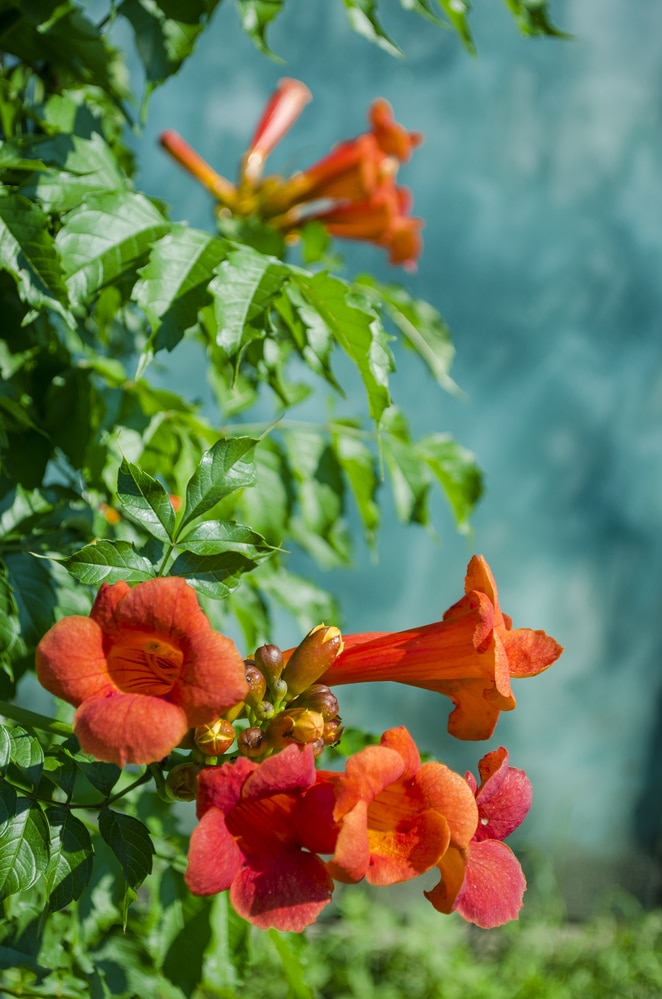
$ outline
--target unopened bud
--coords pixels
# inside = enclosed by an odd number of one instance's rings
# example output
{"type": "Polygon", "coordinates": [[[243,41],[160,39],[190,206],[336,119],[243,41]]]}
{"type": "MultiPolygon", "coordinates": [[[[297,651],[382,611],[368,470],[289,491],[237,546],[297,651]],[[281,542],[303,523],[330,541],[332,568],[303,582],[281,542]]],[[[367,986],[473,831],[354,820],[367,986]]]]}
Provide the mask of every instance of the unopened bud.
{"type": "Polygon", "coordinates": [[[270,686],[271,693],[275,701],[283,701],[288,693],[288,685],[284,679],[280,678],[272,682],[270,686]]]}
{"type": "Polygon", "coordinates": [[[342,635],[336,626],[327,627],[322,624],[312,629],[290,656],[283,673],[283,678],[287,683],[290,696],[296,697],[323,675],[343,649],[342,635]]]}
{"type": "Polygon", "coordinates": [[[273,704],[268,701],[261,701],[254,708],[256,718],[261,721],[267,720],[274,717],[275,711],[273,704]]]}
{"type": "Polygon", "coordinates": [[[326,747],[325,740],[321,738],[312,743],[313,756],[317,759],[323,752],[326,747]]]}
{"type": "Polygon", "coordinates": [[[283,669],[283,657],[281,649],[277,646],[272,644],[268,644],[262,646],[255,651],[255,664],[263,674],[267,680],[270,687],[274,681],[279,679],[283,669]]]}
{"type": "Polygon", "coordinates": [[[249,688],[248,692],[245,696],[245,702],[253,707],[258,703],[263,700],[267,686],[265,678],[258,668],[253,664],[246,664],[245,669],[246,678],[249,688]]]}
{"type": "Polygon", "coordinates": [[[324,726],[324,720],[319,713],[306,708],[292,708],[279,713],[270,723],[267,729],[267,737],[272,748],[282,748],[293,742],[300,744],[309,744],[313,743],[323,736],[324,726]]]}
{"type": "Polygon", "coordinates": [[[219,718],[214,723],[198,726],[195,730],[195,744],[205,756],[216,756],[221,755],[227,751],[234,741],[235,733],[233,726],[225,718],[219,718]]]}
{"type": "Polygon", "coordinates": [[[262,755],[265,751],[267,747],[267,741],[264,734],[259,728],[254,727],[250,727],[241,731],[237,737],[237,745],[238,749],[241,754],[250,758],[256,758],[262,755]]]}
{"type": "Polygon", "coordinates": [[[335,746],[340,742],[343,731],[342,719],[338,716],[326,722],[324,726],[323,737],[325,745],[330,746],[335,746]]]}
{"type": "Polygon", "coordinates": [[[197,776],[202,768],[198,764],[184,763],[173,768],[168,774],[165,781],[166,788],[173,798],[184,801],[191,801],[195,799],[197,794],[197,776]]]}
{"type": "Polygon", "coordinates": [[[339,708],[339,704],[335,695],[328,686],[321,684],[314,684],[303,692],[297,700],[297,706],[304,706],[320,713],[326,722],[331,720],[338,714],[339,708]]]}

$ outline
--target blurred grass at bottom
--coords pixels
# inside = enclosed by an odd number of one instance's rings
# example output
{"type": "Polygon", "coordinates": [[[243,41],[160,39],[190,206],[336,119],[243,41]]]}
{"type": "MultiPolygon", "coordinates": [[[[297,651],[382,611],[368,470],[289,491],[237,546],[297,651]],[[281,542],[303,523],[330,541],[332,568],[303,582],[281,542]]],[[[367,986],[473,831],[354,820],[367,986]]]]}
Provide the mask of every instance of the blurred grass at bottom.
{"type": "MultiPolygon", "coordinates": [[[[551,894],[528,897],[519,920],[488,932],[469,925],[457,916],[445,917],[436,912],[424,898],[413,895],[410,884],[401,889],[372,890],[359,886],[340,889],[331,915],[307,931],[308,945],[301,952],[305,979],[316,999],[503,999],[660,999],[662,995],[662,908],[645,912],[635,898],[619,889],[606,890],[597,900],[593,916],[585,921],[567,922],[560,898],[551,894]]],[[[283,980],[281,962],[267,935],[256,933],[250,970],[241,993],[243,999],[300,999],[283,980]]]]}

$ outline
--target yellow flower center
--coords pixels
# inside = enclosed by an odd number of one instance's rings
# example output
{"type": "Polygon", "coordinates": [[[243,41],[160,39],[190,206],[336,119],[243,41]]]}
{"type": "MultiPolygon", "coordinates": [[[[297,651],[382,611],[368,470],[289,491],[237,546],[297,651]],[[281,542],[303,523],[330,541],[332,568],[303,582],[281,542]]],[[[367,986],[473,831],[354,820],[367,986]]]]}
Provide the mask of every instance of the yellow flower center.
{"type": "Polygon", "coordinates": [[[164,696],[171,690],[179,675],[183,662],[183,653],[168,642],[153,635],[135,633],[123,636],[121,641],[113,645],[108,654],[107,660],[110,676],[119,689],[126,693],[135,693],[154,696],[164,696]]]}

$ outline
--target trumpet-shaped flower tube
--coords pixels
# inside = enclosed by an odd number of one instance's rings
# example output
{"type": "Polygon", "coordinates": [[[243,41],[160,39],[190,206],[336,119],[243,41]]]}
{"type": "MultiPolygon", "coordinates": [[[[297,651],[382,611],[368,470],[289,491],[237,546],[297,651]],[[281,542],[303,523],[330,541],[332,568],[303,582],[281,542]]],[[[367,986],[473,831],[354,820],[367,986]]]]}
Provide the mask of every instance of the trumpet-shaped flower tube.
{"type": "Polygon", "coordinates": [[[455,707],[449,718],[448,729],[457,739],[488,739],[493,733],[500,711],[513,709],[516,703],[511,690],[510,679],[536,675],[550,666],[561,655],[562,647],[544,632],[526,628],[512,629],[511,619],[503,614],[499,605],[496,583],[483,556],[474,556],[470,561],[465,581],[465,596],[447,611],[440,622],[396,633],[367,633],[344,636],[344,650],[320,680],[329,686],[359,682],[394,681],[442,693],[453,700],[455,707]]]}
{"type": "Polygon", "coordinates": [[[322,826],[326,839],[316,841],[319,852],[334,852],[327,868],[336,880],[353,883],[365,878],[374,885],[389,885],[416,877],[435,865],[451,845],[460,850],[466,848],[475,830],[478,816],[473,795],[465,780],[442,764],[432,762],[421,765],[419,753],[408,731],[401,727],[384,732],[379,745],[366,747],[348,760],[343,775],[319,770],[317,785],[305,797],[300,816],[301,827],[314,831],[316,822],[322,826]],[[335,844],[328,839],[331,816],[337,831],[335,844]],[[320,823],[320,816],[326,815],[326,820],[320,823]]]}
{"type": "Polygon", "coordinates": [[[297,817],[303,792],[315,784],[316,777],[312,747],[291,746],[258,764],[245,758],[200,772],[197,811],[200,820],[191,837],[186,881],[193,894],[210,895],[229,889],[232,905],[241,916],[258,927],[299,932],[315,920],[332,895],[333,882],[322,860],[314,854],[315,845],[306,836],[306,828],[297,817]]]}
{"type": "Polygon", "coordinates": [[[145,764],[163,759],[181,740],[189,728],[209,723],[243,698],[247,688],[242,658],[231,640],[213,631],[192,589],[181,577],[150,579],[131,588],[127,583],[102,584],[89,617],[75,616],[64,618],[54,625],[41,640],[36,651],[37,675],[44,688],[77,707],[73,729],[84,751],[107,762],[145,764]]]}
{"type": "Polygon", "coordinates": [[[471,773],[466,773],[466,780],[476,798],[479,820],[475,833],[466,851],[452,846],[438,863],[443,878],[439,884],[425,895],[437,910],[446,913],[456,911],[465,919],[483,928],[492,928],[517,918],[527,884],[518,860],[503,840],[523,821],[530,807],[532,795],[530,782],[523,771],[510,767],[507,751],[502,747],[483,757],[479,763],[480,787],[471,773]]]}

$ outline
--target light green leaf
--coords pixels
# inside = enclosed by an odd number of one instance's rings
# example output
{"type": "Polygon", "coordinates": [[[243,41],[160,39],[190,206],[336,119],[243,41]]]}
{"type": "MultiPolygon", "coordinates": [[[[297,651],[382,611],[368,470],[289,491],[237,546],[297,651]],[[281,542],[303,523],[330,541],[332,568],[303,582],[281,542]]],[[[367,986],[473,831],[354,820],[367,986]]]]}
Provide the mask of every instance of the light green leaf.
{"type": "Polygon", "coordinates": [[[68,319],[68,294],[64,283],[62,265],[58,257],[56,245],[49,232],[49,219],[38,206],[23,196],[0,191],[0,268],[9,272],[16,282],[20,299],[28,304],[39,308],[46,306],[54,309],[68,319]]]}
{"type": "Polygon", "coordinates": [[[167,543],[172,540],[175,523],[175,512],[165,487],[157,480],[124,458],[119,469],[117,490],[119,499],[126,511],[136,520],[144,526],[146,530],[161,541],[167,543]]]}
{"type": "Polygon", "coordinates": [[[241,498],[242,516],[262,534],[270,544],[279,545],[285,537],[294,499],[292,477],[286,458],[279,444],[271,438],[264,438],[255,449],[256,482],[253,488],[245,491],[241,498]]]}
{"type": "Polygon", "coordinates": [[[374,0],[343,0],[346,8],[350,24],[356,32],[371,41],[376,43],[391,55],[399,56],[403,54],[400,49],[387,35],[379,22],[377,4],[374,0]]]}
{"type": "Polygon", "coordinates": [[[154,350],[165,349],[172,350],[188,330],[196,324],[199,311],[212,300],[208,288],[214,270],[227,253],[228,242],[205,232],[182,225],[177,225],[152,247],[148,263],[140,272],[140,278],[133,289],[132,297],[145,312],[152,326],[154,350]]]}
{"type": "Polygon", "coordinates": [[[252,339],[263,335],[265,327],[265,312],[280,290],[289,273],[288,268],[277,259],[262,254],[248,247],[244,246],[230,252],[217,268],[208,289],[214,297],[215,318],[218,325],[216,344],[221,347],[229,359],[235,358],[241,348],[252,339]]]}
{"type": "Polygon", "coordinates": [[[8,730],[10,742],[10,758],[12,763],[18,770],[23,778],[36,789],[43,770],[44,758],[43,750],[38,739],[19,726],[14,726],[8,730]]]}
{"type": "Polygon", "coordinates": [[[152,578],[155,574],[152,564],[148,559],[137,553],[131,542],[100,540],[95,543],[86,546],[66,558],[54,560],[61,564],[77,579],[81,582],[96,586],[105,581],[111,583],[121,580],[130,581],[138,581],[152,578]]]}
{"type": "Polygon", "coordinates": [[[476,52],[475,47],[469,26],[468,19],[470,4],[467,0],[437,0],[452,25],[460,36],[467,50],[473,54],[476,52]]]}
{"type": "Polygon", "coordinates": [[[149,832],[142,822],[131,816],[110,809],[106,807],[99,812],[99,828],[101,835],[118,860],[122,868],[128,887],[134,890],[138,888],[145,878],[151,871],[154,848],[149,832]]]}
{"type": "Polygon", "coordinates": [[[293,272],[293,278],[305,298],[316,311],[339,344],[357,366],[367,391],[370,414],[375,421],[379,422],[385,409],[389,406],[388,374],[394,367],[392,355],[387,345],[387,338],[376,315],[353,304],[351,289],[346,283],[325,273],[310,275],[303,272],[293,272]]]}
{"type": "Polygon", "coordinates": [[[242,27],[252,39],[259,50],[269,55],[273,55],[266,42],[266,30],[268,26],[280,12],[283,7],[284,0],[237,0],[237,6],[240,14],[242,27]]]}
{"type": "Polygon", "coordinates": [[[269,557],[275,549],[258,533],[245,526],[234,522],[216,521],[204,521],[176,542],[179,547],[200,556],[215,555],[224,552],[236,552],[249,559],[256,561],[269,557]]]}
{"type": "Polygon", "coordinates": [[[64,218],[62,227],[55,240],[61,256],[72,301],[82,304],[105,285],[127,275],[131,276],[145,259],[151,245],[168,231],[169,223],[152,203],[142,195],[129,192],[118,192],[91,196],[64,218]]]}
{"type": "Polygon", "coordinates": [[[483,490],[482,475],[473,453],[456,443],[448,434],[434,434],[420,440],[415,447],[415,452],[423,458],[439,482],[447,498],[453,512],[459,530],[465,534],[469,528],[468,519],[483,490]]]}
{"type": "Polygon", "coordinates": [[[572,36],[559,30],[552,24],[549,14],[549,4],[544,0],[505,0],[506,4],[514,15],[520,31],[526,35],[548,35],[566,39],[572,36]]]}
{"type": "Polygon", "coordinates": [[[21,193],[32,199],[40,201],[46,211],[59,213],[68,211],[80,204],[85,196],[123,190],[126,182],[112,151],[99,133],[94,132],[87,138],[72,133],[31,139],[25,150],[38,157],[47,166],[34,174],[21,188],[21,193]]]}
{"type": "Polygon", "coordinates": [[[56,911],[78,899],[89,882],[92,870],[92,845],[89,833],[81,821],[71,814],[68,809],[55,805],[47,808],[46,813],[50,834],[50,860],[45,876],[45,884],[49,899],[50,911],[56,911]]]}
{"type": "Polygon", "coordinates": [[[222,499],[238,489],[253,485],[256,477],[255,462],[252,453],[258,440],[248,437],[239,437],[220,440],[209,450],[204,453],[198,467],[187,485],[185,513],[180,525],[180,530],[190,522],[208,511],[222,499]]]}
{"type": "Polygon", "coordinates": [[[304,969],[301,957],[301,951],[306,942],[294,934],[285,934],[275,929],[269,929],[268,933],[280,958],[284,975],[289,987],[288,996],[292,999],[314,999],[314,992],[304,980],[304,969]]]}
{"type": "Polygon", "coordinates": [[[0,899],[29,888],[46,872],[49,860],[49,843],[48,826],[41,810],[27,798],[19,797],[11,786],[4,781],[0,781],[0,899]]]}
{"type": "Polygon", "coordinates": [[[10,730],[0,723],[0,776],[4,776],[5,773],[10,762],[12,744],[10,734],[10,730]]]}
{"type": "Polygon", "coordinates": [[[383,453],[391,481],[397,515],[403,523],[418,523],[424,525],[428,523],[427,501],[431,482],[431,476],[428,467],[416,453],[409,436],[405,422],[401,414],[392,408],[387,415],[385,421],[387,432],[382,437],[383,453]]]}
{"type": "Polygon", "coordinates": [[[352,491],[368,539],[372,540],[380,522],[379,506],[375,499],[378,487],[377,463],[375,455],[351,427],[344,428],[340,422],[334,423],[333,444],[338,461],[352,491]]]}
{"type": "Polygon", "coordinates": [[[211,937],[204,956],[204,981],[223,994],[223,990],[240,990],[245,978],[250,959],[251,925],[236,913],[229,901],[228,892],[222,892],[212,897],[209,918],[211,937]]]}
{"type": "Polygon", "coordinates": [[[184,577],[198,590],[215,599],[222,599],[238,586],[242,575],[256,567],[257,562],[233,551],[204,556],[185,551],[177,557],[170,570],[170,575],[184,577]]]}

